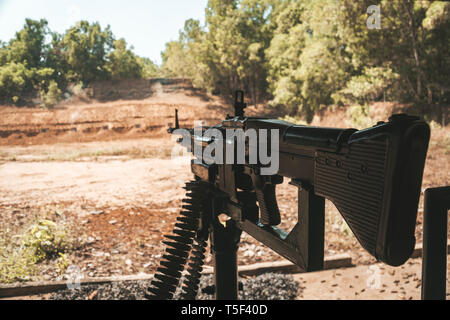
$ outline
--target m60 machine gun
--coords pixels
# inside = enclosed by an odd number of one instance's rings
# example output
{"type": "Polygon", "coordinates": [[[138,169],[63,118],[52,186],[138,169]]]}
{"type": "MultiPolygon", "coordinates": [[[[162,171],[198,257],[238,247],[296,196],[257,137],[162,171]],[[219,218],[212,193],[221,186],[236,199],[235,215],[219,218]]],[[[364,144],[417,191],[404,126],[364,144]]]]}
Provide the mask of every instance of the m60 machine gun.
{"type": "Polygon", "coordinates": [[[414,233],[423,172],[430,135],[429,126],[417,117],[401,114],[393,115],[388,122],[379,122],[374,127],[363,130],[300,126],[276,119],[245,117],[244,92],[237,91],[234,116],[229,116],[218,125],[204,128],[180,129],[177,112],[175,128],[170,128],[169,133],[182,135],[178,142],[195,155],[191,166],[195,179],[186,184],[187,195],[172,235],[166,236],[166,253],[148,291],[148,299],[171,299],[186,268],[182,299],[196,299],[208,238],[214,257],[216,299],[237,299],[238,286],[237,275],[237,251],[242,230],[308,272],[323,269],[325,198],[333,202],[362,246],[377,259],[393,266],[400,266],[412,255],[415,245],[414,233]],[[277,228],[281,220],[276,198],[276,186],[286,178],[298,189],[298,223],[288,232],[277,228]]]}

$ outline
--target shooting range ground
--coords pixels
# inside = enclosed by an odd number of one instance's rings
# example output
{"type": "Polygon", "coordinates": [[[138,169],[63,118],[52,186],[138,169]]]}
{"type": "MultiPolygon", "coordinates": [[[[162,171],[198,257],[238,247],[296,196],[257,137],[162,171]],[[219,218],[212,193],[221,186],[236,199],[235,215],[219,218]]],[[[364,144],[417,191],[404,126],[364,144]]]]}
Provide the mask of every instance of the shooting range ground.
{"type": "MultiPolygon", "coordinates": [[[[184,193],[182,187],[191,177],[189,158],[170,159],[176,142],[166,131],[173,119],[175,107],[179,110],[180,127],[192,127],[194,120],[203,120],[207,124],[216,124],[233,111],[232,107],[223,100],[195,89],[188,81],[181,79],[163,79],[159,80],[120,81],[115,83],[99,83],[50,110],[33,107],[21,107],[1,106],[0,135],[0,230],[9,230],[4,245],[14,246],[15,236],[21,237],[27,229],[41,219],[47,219],[70,226],[71,236],[81,239],[83,245],[64,253],[68,264],[77,266],[88,280],[153,274],[156,270],[164,248],[161,244],[162,235],[171,231],[179,211],[184,193]]],[[[357,267],[296,275],[292,278],[299,283],[300,293],[297,298],[401,299],[418,298],[421,292],[416,280],[403,279],[403,272],[415,273],[420,269],[420,261],[416,259],[391,275],[392,269],[386,267],[381,279],[389,288],[363,291],[368,276],[367,269],[376,263],[359,245],[343,222],[335,207],[327,202],[325,258],[346,254],[357,267]]],[[[450,185],[450,128],[433,124],[431,141],[426,164],[422,189],[450,185]]],[[[281,263],[283,259],[248,236],[243,236],[239,251],[239,264],[244,267],[258,263],[281,263]]],[[[17,287],[37,282],[57,285],[64,275],[58,267],[59,259],[52,259],[37,264],[20,282],[13,281],[9,286],[17,287]]],[[[286,180],[277,190],[282,218],[282,228],[289,229],[296,222],[297,192],[286,180]]],[[[331,127],[352,127],[346,107],[319,111],[311,125],[331,127]]],[[[398,111],[402,106],[390,103],[377,103],[371,106],[370,116],[374,124],[379,120],[386,120],[393,111],[398,111]]],[[[284,117],[282,110],[259,106],[249,106],[247,112],[249,116],[284,117]]],[[[416,233],[417,242],[422,242],[423,206],[421,197],[416,233]]],[[[211,266],[213,261],[207,259],[207,266],[211,266]]],[[[420,278],[420,272],[411,278],[420,278]]]]}

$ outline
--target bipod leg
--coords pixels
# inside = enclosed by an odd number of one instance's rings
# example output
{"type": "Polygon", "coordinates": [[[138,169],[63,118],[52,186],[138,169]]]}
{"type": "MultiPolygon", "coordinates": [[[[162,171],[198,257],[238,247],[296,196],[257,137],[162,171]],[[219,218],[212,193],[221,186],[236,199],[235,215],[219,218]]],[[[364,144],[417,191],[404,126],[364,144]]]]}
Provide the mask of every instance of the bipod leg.
{"type": "Polygon", "coordinates": [[[450,205],[450,186],[425,190],[424,207],[423,244],[422,277],[422,300],[446,300],[446,278],[447,256],[447,234],[448,212],[450,205]]]}
{"type": "Polygon", "coordinates": [[[213,219],[210,238],[211,242],[211,247],[214,259],[215,291],[215,296],[216,300],[238,300],[238,281],[237,258],[237,252],[241,234],[242,232],[236,225],[234,221],[230,219],[222,224],[216,215],[213,219]]]}

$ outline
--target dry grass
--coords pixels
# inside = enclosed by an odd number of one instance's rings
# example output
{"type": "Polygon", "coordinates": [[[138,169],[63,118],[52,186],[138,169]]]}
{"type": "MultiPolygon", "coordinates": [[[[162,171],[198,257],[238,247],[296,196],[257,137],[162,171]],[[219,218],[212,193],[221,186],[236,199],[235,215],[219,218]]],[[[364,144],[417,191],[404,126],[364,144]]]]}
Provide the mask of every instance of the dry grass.
{"type": "Polygon", "coordinates": [[[129,140],[105,142],[73,143],[62,143],[51,145],[43,145],[24,147],[19,146],[3,147],[0,148],[0,162],[18,161],[23,162],[81,161],[95,161],[113,159],[137,159],[152,158],[169,159],[173,148],[176,144],[167,139],[140,139],[138,140],[129,140]]]}

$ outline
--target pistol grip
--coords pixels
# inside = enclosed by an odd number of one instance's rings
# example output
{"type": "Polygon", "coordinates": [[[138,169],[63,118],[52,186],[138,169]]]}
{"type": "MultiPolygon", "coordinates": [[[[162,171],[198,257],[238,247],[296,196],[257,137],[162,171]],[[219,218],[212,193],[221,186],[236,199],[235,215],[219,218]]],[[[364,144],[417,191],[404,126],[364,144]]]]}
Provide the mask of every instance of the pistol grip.
{"type": "Polygon", "coordinates": [[[261,177],[256,177],[255,180],[261,179],[261,181],[255,181],[255,190],[258,203],[260,208],[261,216],[261,220],[262,224],[266,225],[275,226],[281,224],[281,219],[279,210],[276,198],[276,184],[264,184],[261,177]]]}

